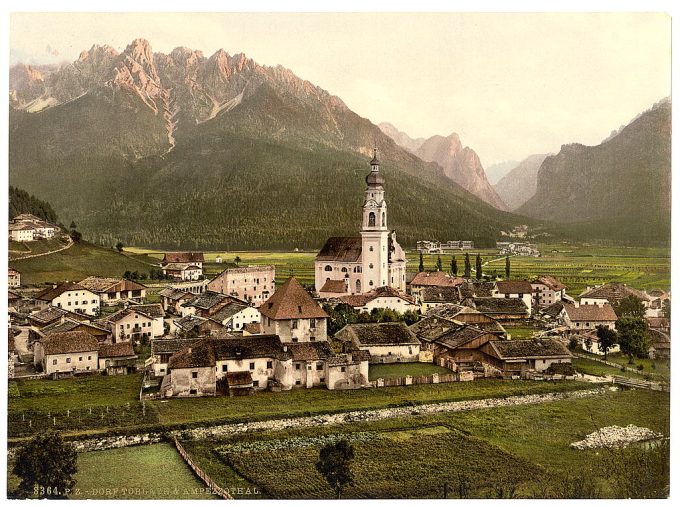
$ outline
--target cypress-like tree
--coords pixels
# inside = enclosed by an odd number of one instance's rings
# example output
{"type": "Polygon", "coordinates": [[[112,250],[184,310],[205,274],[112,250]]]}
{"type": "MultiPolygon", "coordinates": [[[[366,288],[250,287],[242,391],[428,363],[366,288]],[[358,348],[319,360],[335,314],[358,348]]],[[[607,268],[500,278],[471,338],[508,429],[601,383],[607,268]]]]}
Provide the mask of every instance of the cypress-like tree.
{"type": "Polygon", "coordinates": [[[419,272],[423,272],[424,271],[424,267],[423,254],[424,253],[420,252],[419,259],[419,269],[418,267],[419,272]]]}
{"type": "Polygon", "coordinates": [[[471,276],[471,265],[469,255],[470,254],[466,252],[465,256],[464,273],[464,277],[466,278],[470,278],[471,276]]]}
{"type": "Polygon", "coordinates": [[[438,254],[436,265],[437,272],[438,271],[442,271],[443,268],[441,258],[438,254]]]}
{"type": "Polygon", "coordinates": [[[506,256],[505,271],[505,275],[506,279],[510,279],[510,261],[509,256],[506,256]]]}
{"type": "Polygon", "coordinates": [[[478,252],[476,259],[476,276],[477,280],[481,280],[482,276],[482,260],[480,255],[478,252]]]}
{"type": "Polygon", "coordinates": [[[457,276],[458,273],[457,262],[455,255],[451,257],[451,271],[453,275],[453,276],[457,276]]]}

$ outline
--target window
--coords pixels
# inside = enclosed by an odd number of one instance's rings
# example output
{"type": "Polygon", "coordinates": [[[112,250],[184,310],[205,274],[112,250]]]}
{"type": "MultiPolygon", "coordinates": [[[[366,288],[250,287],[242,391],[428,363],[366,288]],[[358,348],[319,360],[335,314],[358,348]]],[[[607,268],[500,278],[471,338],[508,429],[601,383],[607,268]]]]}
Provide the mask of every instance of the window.
{"type": "Polygon", "coordinates": [[[222,372],[226,372],[228,371],[228,367],[225,363],[223,366],[222,364],[222,372]]]}
{"type": "Polygon", "coordinates": [[[82,362],[83,361],[83,357],[81,355],[78,360],[80,361],[78,362],[82,362]]]}
{"type": "Polygon", "coordinates": [[[96,304],[96,300],[94,298],[92,301],[92,304],[96,304]]]}
{"type": "Polygon", "coordinates": [[[54,365],[58,364],[57,363],[57,359],[54,359],[52,363],[54,365]]]}
{"type": "Polygon", "coordinates": [[[370,227],[374,227],[376,224],[376,217],[374,212],[370,212],[369,214],[368,221],[368,226],[370,227]]]}
{"type": "Polygon", "coordinates": [[[190,389],[189,394],[192,395],[197,395],[197,390],[195,389],[190,389]]]}
{"type": "Polygon", "coordinates": [[[198,372],[194,372],[196,371],[192,372],[192,374],[191,374],[193,379],[197,379],[198,377],[198,372]]]}
{"type": "Polygon", "coordinates": [[[322,383],[325,383],[325,379],[326,378],[322,377],[318,380],[322,383]]]}
{"type": "MultiPolygon", "coordinates": [[[[298,363],[295,364],[295,369],[298,370],[300,370],[300,364],[298,363]]],[[[56,365],[56,361],[55,359],[55,363],[56,365]]]]}
{"type": "Polygon", "coordinates": [[[341,372],[345,372],[346,371],[346,367],[344,366],[341,367],[341,372]]]}
{"type": "Polygon", "coordinates": [[[88,360],[91,360],[92,358],[92,356],[88,356],[88,360]]]}
{"type": "Polygon", "coordinates": [[[253,387],[255,388],[259,387],[259,380],[254,380],[253,383],[253,387]]]}
{"type": "Polygon", "coordinates": [[[316,329],[316,319],[310,319],[310,328],[312,329],[316,329]]]}
{"type": "Polygon", "coordinates": [[[298,321],[297,319],[293,319],[291,322],[291,328],[294,329],[298,329],[298,321]]]}
{"type": "Polygon", "coordinates": [[[373,269],[374,266],[373,263],[370,263],[369,265],[369,269],[373,269]]]}
{"type": "Polygon", "coordinates": [[[323,370],[323,363],[319,362],[316,366],[316,370],[319,371],[323,370]]]}
{"type": "Polygon", "coordinates": [[[373,246],[369,246],[369,250],[370,252],[374,251],[374,250],[373,246]]]}
{"type": "Polygon", "coordinates": [[[310,336],[310,342],[315,342],[316,340],[317,339],[313,336],[310,336]]]}
{"type": "Polygon", "coordinates": [[[373,286],[374,284],[372,280],[369,281],[369,286],[373,286]]]}
{"type": "Polygon", "coordinates": [[[293,337],[291,341],[294,343],[297,343],[298,342],[298,338],[297,337],[293,337]]]}
{"type": "Polygon", "coordinates": [[[69,357],[67,358],[66,359],[66,363],[71,363],[71,358],[69,357]]]}
{"type": "Polygon", "coordinates": [[[254,362],[250,362],[249,367],[250,370],[254,370],[255,368],[255,364],[254,362]]]}
{"type": "Polygon", "coordinates": [[[273,361],[267,361],[266,366],[267,369],[272,369],[273,367],[273,361]]]}
{"type": "Polygon", "coordinates": [[[296,380],[295,385],[301,385],[301,380],[297,379],[299,380],[296,380]]]}
{"type": "Polygon", "coordinates": [[[327,272],[329,272],[333,270],[333,269],[330,265],[326,265],[324,269],[327,272]]]}

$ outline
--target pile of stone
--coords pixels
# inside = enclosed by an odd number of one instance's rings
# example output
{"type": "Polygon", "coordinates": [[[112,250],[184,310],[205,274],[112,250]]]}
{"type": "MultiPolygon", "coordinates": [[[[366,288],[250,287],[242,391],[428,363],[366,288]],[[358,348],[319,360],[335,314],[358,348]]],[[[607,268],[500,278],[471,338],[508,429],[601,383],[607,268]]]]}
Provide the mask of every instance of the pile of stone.
{"type": "Polygon", "coordinates": [[[626,447],[632,443],[658,439],[663,437],[663,434],[656,433],[648,428],[642,428],[631,424],[625,427],[616,426],[616,425],[604,427],[586,436],[583,440],[569,444],[573,448],[579,450],[601,448],[617,448],[626,447]]]}

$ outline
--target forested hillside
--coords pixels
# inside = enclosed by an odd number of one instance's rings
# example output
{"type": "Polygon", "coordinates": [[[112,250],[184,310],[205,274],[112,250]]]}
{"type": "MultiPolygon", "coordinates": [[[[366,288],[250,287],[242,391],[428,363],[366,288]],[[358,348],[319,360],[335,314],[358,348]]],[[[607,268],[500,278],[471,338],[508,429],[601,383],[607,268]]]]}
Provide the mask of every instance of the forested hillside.
{"type": "Polygon", "coordinates": [[[9,219],[23,213],[29,213],[49,222],[53,223],[57,223],[57,215],[49,203],[39,199],[25,191],[9,185],[9,219]]]}

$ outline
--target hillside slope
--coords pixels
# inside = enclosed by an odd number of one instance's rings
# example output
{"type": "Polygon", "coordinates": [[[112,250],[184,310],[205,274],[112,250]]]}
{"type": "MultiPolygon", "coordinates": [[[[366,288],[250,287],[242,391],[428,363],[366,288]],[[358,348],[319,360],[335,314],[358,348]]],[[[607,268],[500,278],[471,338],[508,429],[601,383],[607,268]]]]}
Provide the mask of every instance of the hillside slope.
{"type": "Polygon", "coordinates": [[[576,233],[580,231],[591,237],[602,237],[641,243],[654,242],[668,242],[670,237],[671,187],[671,103],[662,101],[630,123],[616,135],[597,146],[565,145],[557,155],[547,157],[539,169],[536,194],[516,211],[532,217],[563,223],[564,230],[576,233]]]}
{"type": "Polygon", "coordinates": [[[494,189],[507,205],[510,210],[515,210],[536,194],[537,175],[541,165],[548,155],[544,154],[536,154],[528,157],[518,164],[512,169],[494,185],[494,189]]]}

